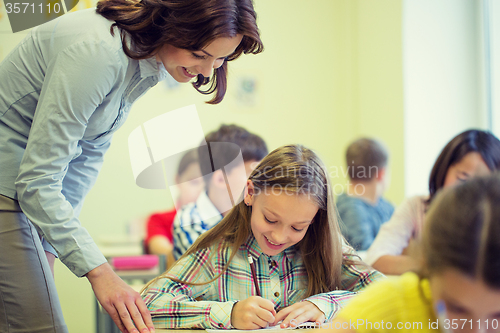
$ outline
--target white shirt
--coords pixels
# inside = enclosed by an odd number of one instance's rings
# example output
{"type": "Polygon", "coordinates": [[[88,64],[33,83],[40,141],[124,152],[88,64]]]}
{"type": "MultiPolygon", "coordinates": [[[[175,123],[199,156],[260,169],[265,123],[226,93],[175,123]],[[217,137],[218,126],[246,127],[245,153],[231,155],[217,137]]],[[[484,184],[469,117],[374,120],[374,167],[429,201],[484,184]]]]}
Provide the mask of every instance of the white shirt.
{"type": "Polygon", "coordinates": [[[368,250],[366,254],[365,262],[371,265],[384,255],[400,255],[408,245],[411,238],[419,238],[422,230],[426,207],[425,201],[428,200],[428,196],[416,196],[407,199],[396,209],[390,220],[382,225],[374,241],[368,250]]]}
{"type": "Polygon", "coordinates": [[[196,201],[196,202],[187,204],[176,214],[173,225],[174,247],[173,253],[176,260],[180,258],[191,246],[201,234],[210,229],[220,222],[224,218],[212,202],[205,191],[202,191],[196,201]]]}

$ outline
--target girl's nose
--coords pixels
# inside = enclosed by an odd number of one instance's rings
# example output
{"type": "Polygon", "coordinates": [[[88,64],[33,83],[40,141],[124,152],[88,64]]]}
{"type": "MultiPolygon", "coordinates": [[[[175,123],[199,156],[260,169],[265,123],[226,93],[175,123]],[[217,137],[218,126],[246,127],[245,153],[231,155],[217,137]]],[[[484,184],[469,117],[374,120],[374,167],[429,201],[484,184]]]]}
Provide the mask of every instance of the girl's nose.
{"type": "Polygon", "coordinates": [[[286,242],[287,236],[283,229],[282,231],[281,229],[276,231],[275,231],[271,234],[273,238],[271,240],[273,243],[278,244],[283,244],[286,242]]]}

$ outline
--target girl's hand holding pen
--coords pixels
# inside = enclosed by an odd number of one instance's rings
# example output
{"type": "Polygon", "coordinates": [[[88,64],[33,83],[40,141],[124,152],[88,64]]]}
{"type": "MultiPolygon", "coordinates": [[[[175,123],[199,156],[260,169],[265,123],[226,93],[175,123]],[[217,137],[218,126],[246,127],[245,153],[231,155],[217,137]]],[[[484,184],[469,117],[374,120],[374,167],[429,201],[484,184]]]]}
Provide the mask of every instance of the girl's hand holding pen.
{"type": "Polygon", "coordinates": [[[321,324],[326,320],[324,313],[320,311],[318,307],[311,302],[307,301],[302,301],[282,309],[277,313],[274,325],[276,325],[281,321],[280,328],[286,328],[290,326],[296,326],[302,323],[307,322],[316,322],[321,324]]]}
{"type": "Polygon", "coordinates": [[[252,296],[244,300],[237,302],[233,307],[231,315],[231,325],[237,329],[257,329],[265,327],[275,322],[276,311],[274,309],[274,305],[271,301],[258,296],[252,296]]]}

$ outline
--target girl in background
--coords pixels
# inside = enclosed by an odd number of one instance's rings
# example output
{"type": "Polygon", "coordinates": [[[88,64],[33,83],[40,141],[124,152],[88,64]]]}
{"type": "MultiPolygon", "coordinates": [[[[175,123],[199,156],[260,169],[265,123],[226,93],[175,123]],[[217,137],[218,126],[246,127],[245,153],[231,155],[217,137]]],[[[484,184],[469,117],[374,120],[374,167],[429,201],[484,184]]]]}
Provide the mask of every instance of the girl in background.
{"type": "Polygon", "coordinates": [[[443,148],[432,169],[429,182],[429,196],[417,196],[407,199],[398,207],[390,220],[384,224],[367,252],[365,261],[384,274],[397,275],[418,268],[418,264],[412,256],[408,255],[407,248],[412,240],[419,238],[423,227],[424,216],[428,206],[433,200],[435,195],[440,189],[455,185],[475,176],[486,175],[500,168],[500,141],[491,133],[479,130],[468,130],[456,136],[443,148]]]}
{"type": "Polygon", "coordinates": [[[500,179],[498,175],[474,179],[458,186],[447,189],[437,195],[427,214],[421,246],[423,265],[419,275],[410,272],[375,283],[362,294],[352,300],[340,314],[336,321],[328,325],[336,331],[351,332],[373,332],[392,331],[399,329],[408,332],[422,332],[440,329],[444,332],[498,332],[500,327],[500,179]]]}
{"type": "Polygon", "coordinates": [[[282,322],[282,327],[309,321],[320,322],[331,319],[349,299],[373,281],[384,276],[355,260],[350,248],[342,246],[343,238],[340,232],[329,179],[324,164],[314,152],[300,145],[290,145],[276,149],[263,159],[249,177],[243,199],[214,227],[202,235],[171,269],[148,284],[143,295],[156,327],[169,328],[222,328],[255,329],[282,322]],[[254,261],[255,273],[253,277],[249,257],[254,261]]]}

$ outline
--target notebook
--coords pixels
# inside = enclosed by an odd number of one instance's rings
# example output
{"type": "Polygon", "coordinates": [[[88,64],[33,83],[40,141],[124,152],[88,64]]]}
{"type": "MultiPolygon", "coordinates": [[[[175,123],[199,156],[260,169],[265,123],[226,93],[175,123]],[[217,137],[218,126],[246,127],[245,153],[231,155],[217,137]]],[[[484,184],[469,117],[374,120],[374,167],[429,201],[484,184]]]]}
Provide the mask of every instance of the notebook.
{"type": "Polygon", "coordinates": [[[295,327],[281,328],[280,325],[272,326],[259,329],[251,330],[226,329],[206,329],[206,331],[211,333],[215,333],[223,331],[230,331],[231,333],[236,332],[245,332],[260,331],[264,330],[273,331],[281,330],[300,329],[309,329],[318,328],[318,324],[316,324],[313,322],[305,322],[295,327]]]}

